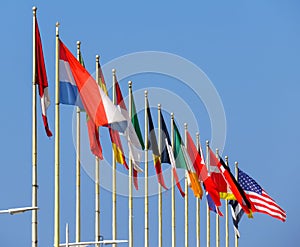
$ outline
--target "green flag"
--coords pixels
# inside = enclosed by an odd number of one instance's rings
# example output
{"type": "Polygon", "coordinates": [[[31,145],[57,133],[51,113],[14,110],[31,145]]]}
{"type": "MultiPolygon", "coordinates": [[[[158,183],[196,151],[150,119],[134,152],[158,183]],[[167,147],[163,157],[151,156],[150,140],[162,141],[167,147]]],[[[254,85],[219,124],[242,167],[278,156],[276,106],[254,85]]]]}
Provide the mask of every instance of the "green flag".
{"type": "Polygon", "coordinates": [[[183,144],[182,139],[180,135],[179,131],[174,121],[174,154],[176,162],[176,167],[179,168],[186,169],[187,171],[187,166],[182,149],[183,144]]]}
{"type": "Polygon", "coordinates": [[[132,98],[131,102],[132,118],[131,120],[134,128],[138,137],[138,138],[143,150],[145,149],[145,147],[141,131],[138,118],[137,116],[135,104],[134,99],[132,94],[131,96],[131,100],[132,98]]]}

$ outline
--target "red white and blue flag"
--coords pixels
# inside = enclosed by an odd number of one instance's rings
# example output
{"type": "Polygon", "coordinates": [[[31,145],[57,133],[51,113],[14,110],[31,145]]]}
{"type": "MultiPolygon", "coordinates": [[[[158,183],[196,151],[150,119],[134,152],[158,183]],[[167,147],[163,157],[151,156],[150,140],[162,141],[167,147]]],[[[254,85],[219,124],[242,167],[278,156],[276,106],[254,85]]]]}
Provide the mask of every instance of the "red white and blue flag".
{"type": "Polygon", "coordinates": [[[286,212],[269,196],[255,180],[245,173],[239,169],[238,170],[238,181],[242,188],[246,193],[253,206],[252,210],[254,211],[252,212],[258,212],[267,214],[271,216],[280,220],[285,221],[286,219],[286,212]]]}
{"type": "Polygon", "coordinates": [[[112,102],[99,86],[94,79],[89,73],[71,53],[61,40],[59,42],[59,70],[60,92],[60,103],[64,104],[75,105],[84,108],[90,119],[94,122],[96,126],[108,126],[121,132],[124,132],[127,126],[127,121],[116,106],[112,102]]]}

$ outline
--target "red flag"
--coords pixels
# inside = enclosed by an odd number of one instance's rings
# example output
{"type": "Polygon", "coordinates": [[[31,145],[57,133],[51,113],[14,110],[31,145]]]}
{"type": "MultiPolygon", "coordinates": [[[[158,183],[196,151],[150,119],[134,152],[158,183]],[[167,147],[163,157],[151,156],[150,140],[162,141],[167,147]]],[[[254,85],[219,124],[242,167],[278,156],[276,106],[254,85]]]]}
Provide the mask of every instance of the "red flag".
{"type": "Polygon", "coordinates": [[[220,161],[211,150],[209,147],[210,158],[210,162],[212,160],[217,160],[217,166],[222,175],[224,180],[228,185],[231,191],[235,198],[239,203],[246,214],[248,214],[248,217],[252,217],[252,211],[253,211],[252,207],[253,207],[251,203],[245,193],[230,171],[229,167],[225,164],[221,157],[220,161]]]}
{"type": "Polygon", "coordinates": [[[38,25],[37,18],[35,21],[35,64],[36,68],[34,69],[36,70],[35,79],[36,83],[38,86],[41,103],[42,117],[46,133],[48,137],[49,137],[53,136],[49,128],[47,117],[47,108],[49,107],[50,103],[50,99],[48,91],[48,84],[46,71],[43,53],[42,44],[39,30],[38,25]]]}
{"type": "Polygon", "coordinates": [[[190,158],[192,162],[198,176],[199,180],[203,181],[206,190],[209,194],[214,203],[217,207],[221,206],[220,197],[218,192],[217,187],[211,178],[208,174],[208,173],[204,160],[201,155],[201,147],[199,142],[199,153],[188,131],[187,132],[187,150],[190,158]]]}
{"type": "Polygon", "coordinates": [[[87,115],[87,123],[89,139],[91,152],[100,159],[102,160],[103,159],[102,148],[100,144],[99,137],[99,129],[87,115]]]}
{"type": "MultiPolygon", "coordinates": [[[[95,124],[89,117],[86,113],[86,117],[87,125],[89,139],[90,147],[91,152],[100,159],[102,160],[103,159],[102,148],[100,142],[99,133],[99,129],[95,124]]],[[[80,64],[84,67],[84,61],[80,50],[79,53],[79,60],[80,64]]]]}

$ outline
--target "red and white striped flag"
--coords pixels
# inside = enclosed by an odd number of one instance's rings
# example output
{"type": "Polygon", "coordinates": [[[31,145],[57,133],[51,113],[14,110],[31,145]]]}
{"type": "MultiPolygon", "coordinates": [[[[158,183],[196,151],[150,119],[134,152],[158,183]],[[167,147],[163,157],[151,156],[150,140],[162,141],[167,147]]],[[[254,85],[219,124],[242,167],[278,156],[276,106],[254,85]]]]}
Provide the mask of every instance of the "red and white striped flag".
{"type": "Polygon", "coordinates": [[[258,212],[267,214],[280,220],[285,221],[286,219],[286,214],[284,210],[267,194],[257,182],[245,173],[239,169],[238,170],[238,181],[242,188],[246,193],[253,206],[253,212],[258,212]]]}
{"type": "Polygon", "coordinates": [[[46,71],[43,53],[42,44],[40,36],[40,34],[38,26],[37,19],[36,18],[35,25],[35,62],[36,68],[35,81],[38,86],[41,103],[41,108],[43,121],[46,133],[48,137],[49,137],[53,136],[49,128],[47,117],[47,108],[49,107],[50,103],[50,99],[48,91],[48,84],[46,71]]]}

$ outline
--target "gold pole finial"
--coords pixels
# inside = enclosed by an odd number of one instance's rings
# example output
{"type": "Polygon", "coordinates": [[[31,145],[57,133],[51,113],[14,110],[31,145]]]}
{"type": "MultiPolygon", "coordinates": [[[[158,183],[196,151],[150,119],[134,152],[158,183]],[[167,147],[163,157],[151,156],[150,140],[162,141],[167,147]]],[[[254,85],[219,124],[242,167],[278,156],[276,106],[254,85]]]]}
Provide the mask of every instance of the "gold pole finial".
{"type": "Polygon", "coordinates": [[[158,104],[158,110],[162,109],[161,108],[161,104],[158,104]]]}
{"type": "Polygon", "coordinates": [[[171,113],[171,119],[174,120],[174,113],[171,113]]]}
{"type": "Polygon", "coordinates": [[[98,55],[96,55],[96,61],[98,64],[100,60],[100,56],[98,55]]]}
{"type": "Polygon", "coordinates": [[[35,6],[32,7],[33,15],[36,16],[37,7],[35,6]]]}
{"type": "Polygon", "coordinates": [[[227,165],[229,160],[228,156],[225,156],[225,161],[227,165]]]}
{"type": "Polygon", "coordinates": [[[148,96],[148,91],[146,89],[144,92],[146,99],[148,96]]]}
{"type": "Polygon", "coordinates": [[[198,132],[196,132],[196,138],[199,139],[200,135],[200,133],[198,132]]]}
{"type": "Polygon", "coordinates": [[[188,124],[186,123],[184,123],[184,127],[186,131],[188,127],[188,124]]]}
{"type": "Polygon", "coordinates": [[[128,81],[128,84],[129,88],[132,88],[132,81],[128,81]]]}
{"type": "Polygon", "coordinates": [[[206,146],[209,147],[209,142],[210,141],[206,140],[206,146]]]}
{"type": "Polygon", "coordinates": [[[116,69],[112,69],[112,73],[114,77],[116,73],[116,69]]]}

